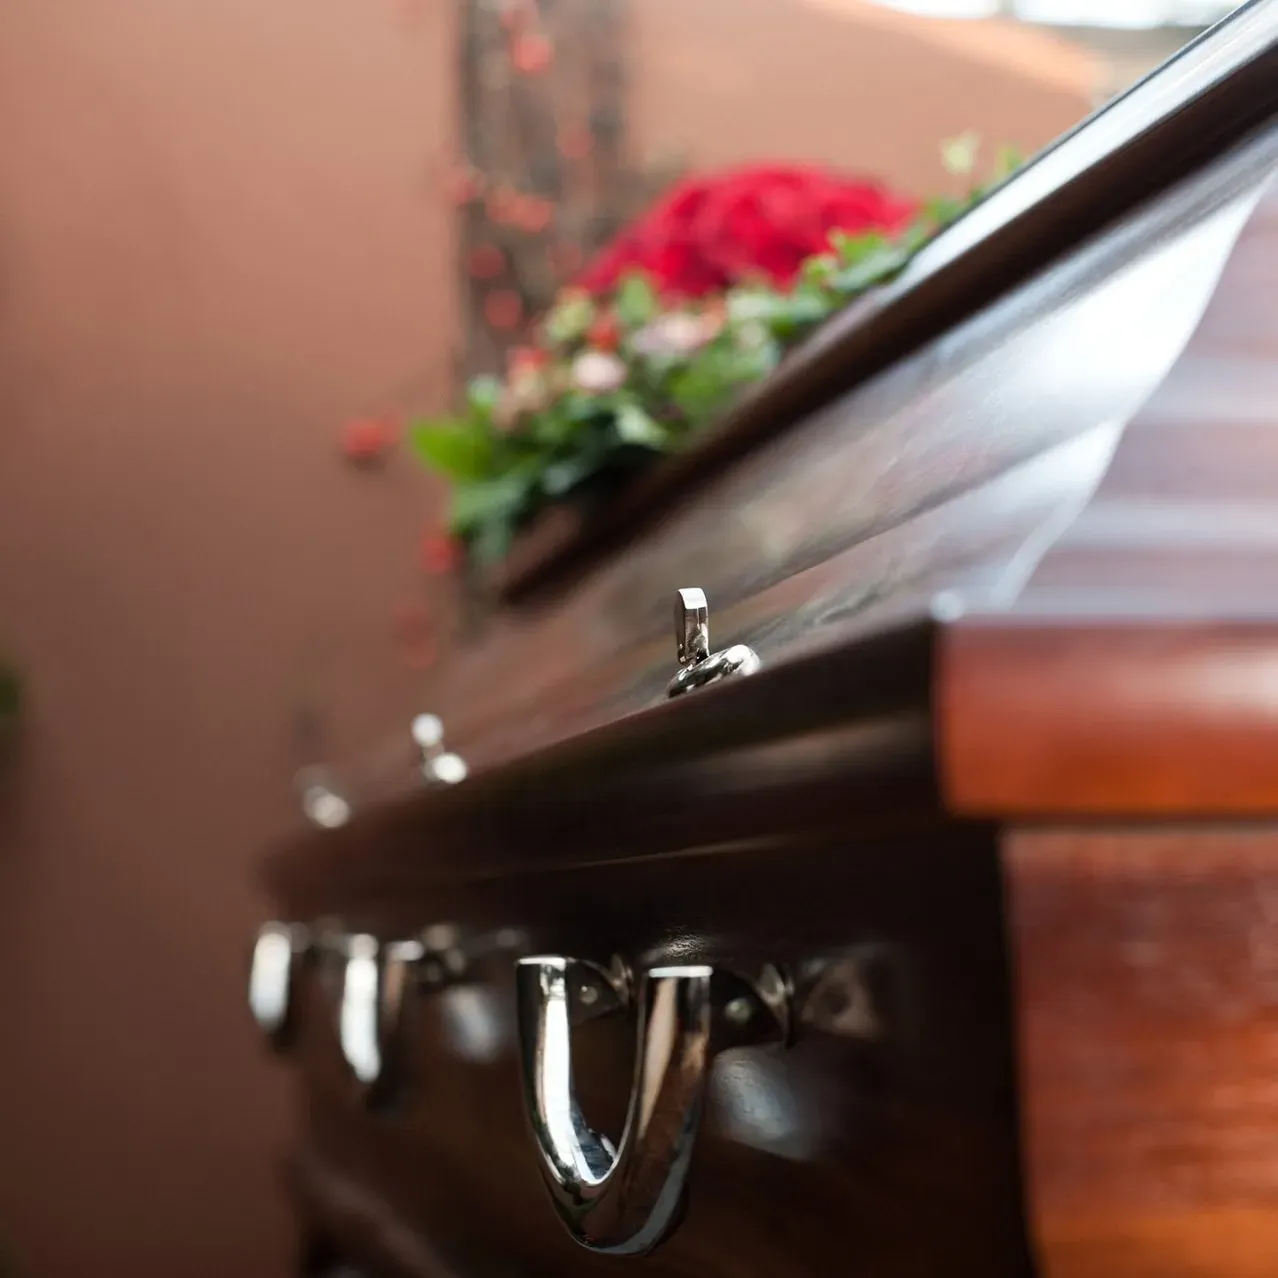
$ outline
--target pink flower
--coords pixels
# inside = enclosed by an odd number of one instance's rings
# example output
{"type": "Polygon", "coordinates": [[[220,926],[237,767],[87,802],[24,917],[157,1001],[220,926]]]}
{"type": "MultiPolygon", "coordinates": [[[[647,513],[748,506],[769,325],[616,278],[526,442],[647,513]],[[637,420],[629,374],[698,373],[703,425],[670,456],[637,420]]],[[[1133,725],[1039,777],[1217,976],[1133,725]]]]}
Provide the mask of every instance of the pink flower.
{"type": "Polygon", "coordinates": [[[687,312],[672,312],[660,316],[639,330],[631,339],[634,349],[641,354],[673,356],[690,354],[711,340],[722,326],[722,318],[716,314],[697,315],[687,312]]]}
{"type": "Polygon", "coordinates": [[[512,429],[521,415],[538,412],[547,407],[552,389],[549,376],[549,353],[535,347],[523,346],[514,348],[509,352],[507,377],[492,417],[493,426],[504,432],[512,429]]]}
{"type": "Polygon", "coordinates": [[[627,369],[623,361],[614,355],[600,351],[589,350],[578,355],[572,362],[571,374],[572,382],[578,389],[591,394],[602,394],[618,389],[626,380],[627,369]]]}

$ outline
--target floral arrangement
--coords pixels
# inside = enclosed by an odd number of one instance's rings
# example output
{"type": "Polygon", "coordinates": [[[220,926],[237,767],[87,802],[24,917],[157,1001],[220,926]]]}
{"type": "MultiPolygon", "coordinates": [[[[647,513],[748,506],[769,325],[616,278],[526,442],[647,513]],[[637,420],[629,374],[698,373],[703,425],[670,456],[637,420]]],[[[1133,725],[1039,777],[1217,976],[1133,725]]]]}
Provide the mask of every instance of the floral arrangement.
{"type": "MultiPolygon", "coordinates": [[[[965,200],[932,200],[918,207],[875,184],[848,180],[813,167],[771,165],[681,182],[648,213],[620,234],[557,298],[535,327],[530,342],[511,351],[504,377],[474,378],[458,414],[414,425],[411,439],[421,459],[453,483],[449,532],[476,563],[489,564],[505,555],[514,536],[548,506],[568,501],[598,501],[654,460],[677,449],[725,412],[744,388],[769,374],[789,349],[858,296],[895,276],[925,243],[979,199],[986,187],[974,184],[965,200]]],[[[977,141],[967,136],[945,147],[947,168],[970,175],[975,168],[977,141]]],[[[997,181],[1015,166],[1016,158],[1003,151],[991,177],[997,181]]]]}

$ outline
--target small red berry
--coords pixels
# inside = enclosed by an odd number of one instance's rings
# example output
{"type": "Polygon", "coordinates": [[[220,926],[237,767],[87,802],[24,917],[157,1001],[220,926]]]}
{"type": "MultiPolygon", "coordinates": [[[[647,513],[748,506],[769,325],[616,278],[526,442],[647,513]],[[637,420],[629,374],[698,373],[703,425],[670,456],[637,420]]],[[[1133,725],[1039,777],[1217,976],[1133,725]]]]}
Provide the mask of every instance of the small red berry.
{"type": "Polygon", "coordinates": [[[488,243],[475,245],[469,253],[467,261],[468,271],[472,278],[480,280],[490,280],[499,277],[505,269],[506,264],[505,255],[499,247],[488,243]]]}
{"type": "Polygon", "coordinates": [[[537,233],[545,230],[553,218],[554,206],[551,201],[535,196],[528,196],[519,201],[514,219],[523,230],[530,233],[537,233]]]}
{"type": "Polygon", "coordinates": [[[396,433],[392,424],[384,419],[372,418],[362,418],[347,422],[341,429],[341,448],[348,460],[359,463],[366,463],[379,459],[394,442],[396,433]]]}
{"type": "Polygon", "coordinates": [[[621,333],[620,326],[615,316],[606,313],[599,316],[591,325],[587,332],[587,341],[590,346],[602,352],[611,353],[616,351],[620,345],[621,333]]]}
{"type": "Polygon", "coordinates": [[[420,545],[420,561],[423,571],[433,575],[443,575],[452,571],[456,566],[460,557],[460,547],[454,538],[433,528],[423,535],[420,545]]]}
{"type": "Polygon", "coordinates": [[[489,218],[499,225],[508,224],[515,220],[519,205],[519,196],[512,188],[500,186],[491,190],[485,199],[485,210],[489,218]]]}
{"type": "Polygon", "coordinates": [[[452,203],[459,207],[471,203],[482,194],[484,184],[481,176],[465,165],[458,165],[448,174],[445,185],[452,203]]]}
{"type": "Polygon", "coordinates": [[[523,315],[523,303],[518,293],[510,289],[498,289],[490,293],[484,303],[484,315],[487,322],[493,329],[500,331],[508,331],[517,327],[523,315]]]}
{"type": "Polygon", "coordinates": [[[516,70],[525,75],[537,74],[545,70],[551,63],[553,56],[551,43],[545,36],[538,33],[520,34],[512,43],[511,60],[516,70]]]}
{"type": "Polygon", "coordinates": [[[508,355],[508,366],[511,377],[538,372],[550,362],[551,356],[548,351],[534,346],[518,346],[512,348],[508,355]]]}

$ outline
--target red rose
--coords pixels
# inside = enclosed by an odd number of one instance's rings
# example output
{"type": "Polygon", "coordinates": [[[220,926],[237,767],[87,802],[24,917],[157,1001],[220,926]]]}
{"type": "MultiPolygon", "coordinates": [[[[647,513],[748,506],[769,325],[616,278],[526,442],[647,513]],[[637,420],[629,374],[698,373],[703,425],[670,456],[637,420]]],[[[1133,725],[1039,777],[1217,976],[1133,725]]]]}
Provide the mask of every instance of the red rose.
{"type": "Polygon", "coordinates": [[[577,282],[595,294],[610,291],[625,273],[644,272],[663,295],[693,297],[723,290],[744,280],[759,276],[778,286],[791,283],[804,259],[827,249],[831,231],[898,233],[915,214],[914,204],[892,195],[877,184],[844,178],[809,165],[764,165],[682,182],[651,210],[620,234],[587,268],[577,282]]]}

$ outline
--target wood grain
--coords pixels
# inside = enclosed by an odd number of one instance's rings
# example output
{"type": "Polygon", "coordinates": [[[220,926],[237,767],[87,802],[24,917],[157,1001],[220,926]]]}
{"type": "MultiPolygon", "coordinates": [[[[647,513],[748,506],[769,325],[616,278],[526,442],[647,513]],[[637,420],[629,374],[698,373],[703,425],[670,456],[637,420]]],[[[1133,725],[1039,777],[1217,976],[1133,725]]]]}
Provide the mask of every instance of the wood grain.
{"type": "MultiPolygon", "coordinates": [[[[756,449],[559,596],[498,617],[449,658],[429,693],[474,771],[465,786],[376,807],[340,830],[291,841],[266,864],[267,887],[285,918],[328,916],[390,938],[436,922],[520,929],[535,950],[646,961],[792,962],[871,939],[899,957],[913,992],[891,1051],[868,1060],[841,1041],[786,1053],[756,1098],[811,1115],[809,1144],[783,1150],[739,1139],[723,1109],[707,1129],[689,1219],[666,1250],[632,1267],[655,1278],[770,1278],[864,1270],[880,1278],[1028,1275],[1022,1167],[1040,1270],[1050,1278],[1269,1278],[1278,1248],[1278,827],[1201,824],[1278,817],[1278,584],[1274,364],[1278,354],[1278,129],[1222,154],[1233,125],[1269,116],[1277,82],[1247,75],[1221,92],[1232,106],[1187,152],[1099,167],[1160,198],[1120,218],[1054,227],[1061,258],[1011,261],[999,300],[979,311],[938,312],[910,335],[877,316],[892,367],[870,364],[845,395],[817,377],[802,394],[780,377],[771,407],[793,413],[785,434],[756,449]],[[670,591],[695,582],[710,593],[714,643],[750,642],[764,654],[763,672],[671,704],[661,694],[671,670],[670,591]],[[1103,830],[1097,818],[1148,818],[1155,829],[1103,830]]],[[[299,1056],[316,1221],[361,1193],[364,1261],[397,1272],[377,1231],[405,1229],[422,1244],[405,1273],[431,1273],[427,1255],[476,1278],[543,1273],[586,1278],[614,1265],[571,1247],[545,1204],[522,1126],[509,1050],[483,1065],[461,1061],[436,1007],[415,1020],[416,1098],[388,1122],[359,1110],[338,1056],[322,989],[313,989],[299,1056]]],[[[617,1115],[631,1042],[614,1029],[580,1043],[588,1111],[617,1115]]],[[[499,1006],[509,1002],[509,963],[487,981],[499,1006]]]]}
{"type": "Polygon", "coordinates": [[[1241,220],[1236,240],[1201,320],[1165,379],[1126,426],[1097,489],[1027,574],[1025,583],[1004,606],[962,619],[945,636],[938,664],[938,746],[947,799],[956,811],[969,813],[1206,816],[1278,815],[1278,791],[1269,762],[1278,743],[1278,702],[1273,694],[1278,655],[1278,498],[1273,462],[1278,453],[1278,412],[1273,365],[1278,353],[1278,186],[1270,181],[1224,214],[1241,220]]]}
{"type": "Polygon", "coordinates": [[[685,453],[669,461],[573,538],[550,542],[543,557],[530,559],[505,584],[511,597],[558,584],[634,540],[636,531],[654,526],[680,500],[761,443],[789,431],[815,411],[917,353],[1032,278],[1044,264],[1075,252],[1088,238],[1130,216],[1145,201],[1193,175],[1272,118],[1278,107],[1278,50],[1263,15],[1238,15],[1233,28],[1248,27],[1251,34],[1243,39],[1224,29],[1166,73],[1136,85],[1126,97],[1040,154],[1019,180],[1007,184],[918,256],[900,279],[860,300],[826,325],[716,429],[685,453]],[[1216,79],[1216,69],[1233,60],[1232,74],[1216,79]]]}
{"type": "Polygon", "coordinates": [[[1278,138],[1227,159],[948,334],[941,342],[822,408],[706,486],[702,494],[561,596],[495,616],[449,651],[424,695],[449,726],[450,743],[476,765],[496,763],[651,704],[671,674],[669,604],[675,587],[696,583],[709,594],[715,642],[750,642],[771,666],[807,640],[828,639],[871,604],[915,591],[996,586],[1040,535],[1083,505],[1104,471],[1117,429],[1134,415],[1175,362],[1200,319],[1248,209],[1278,161],[1278,138]],[[1145,335],[1137,346],[1125,340],[1135,330],[1145,335]]]}
{"type": "Polygon", "coordinates": [[[938,745],[945,805],[954,812],[994,818],[1072,814],[1174,818],[1278,816],[1274,761],[1278,758],[1278,701],[1273,692],[1278,663],[1278,622],[1185,622],[1155,617],[1130,621],[1042,618],[976,620],[951,628],[942,641],[938,663],[938,745]]]}
{"type": "MultiPolygon", "coordinates": [[[[1017,1167],[1012,1050],[997,844],[992,830],[972,826],[902,834],[862,830],[854,858],[843,838],[764,844],[665,861],[649,859],[549,873],[513,874],[469,884],[417,884],[408,864],[360,914],[381,935],[395,934],[407,916],[479,929],[511,925],[525,930],[528,949],[604,958],[616,951],[638,965],[709,960],[746,970],[765,960],[790,964],[870,943],[892,975],[877,1009],[884,1031],[869,1041],[810,1033],[791,1049],[736,1050],[719,1059],[698,1144],[686,1219],[671,1241],[651,1257],[623,1262],[639,1278],[798,1278],[862,1268],[880,1278],[1030,1278],[1017,1167]]],[[[618,1260],[589,1254],[571,1240],[551,1208],[535,1163],[510,1042],[514,971],[507,956],[476,973],[504,1043],[488,1060],[466,1058],[464,1020],[446,997],[422,997],[409,1020],[414,1071],[398,1110],[372,1118],[362,1110],[338,1052],[330,997],[315,979],[304,990],[294,1062],[302,1080],[306,1134],[301,1160],[313,1227],[329,1219],[354,1258],[385,1274],[591,1278],[616,1271],[618,1260]]],[[[633,1067],[633,1020],[625,1015],[594,1023],[574,1035],[574,1068],[586,1115],[617,1138],[633,1067]]]]}
{"type": "Polygon", "coordinates": [[[1018,1004],[1023,1134],[1031,1221],[1045,1278],[1207,1278],[1266,1278],[1274,1272],[1278,1232],[1278,826],[1245,830],[1020,830],[1007,837],[1004,848],[1018,1004]]]}

